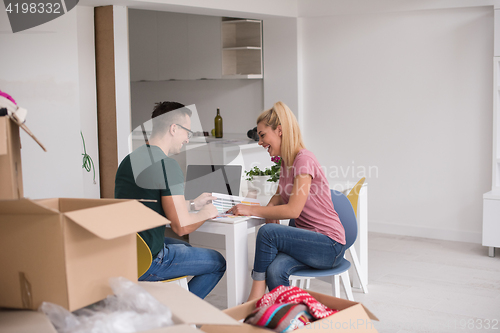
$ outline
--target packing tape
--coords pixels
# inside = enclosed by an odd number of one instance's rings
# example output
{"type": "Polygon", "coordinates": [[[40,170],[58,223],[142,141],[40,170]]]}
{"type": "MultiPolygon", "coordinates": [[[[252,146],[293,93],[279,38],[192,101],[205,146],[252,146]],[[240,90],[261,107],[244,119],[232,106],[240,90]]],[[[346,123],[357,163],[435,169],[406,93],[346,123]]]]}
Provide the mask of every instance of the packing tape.
{"type": "Polygon", "coordinates": [[[30,282],[27,279],[24,273],[25,272],[20,272],[19,274],[21,289],[21,296],[23,307],[24,308],[29,308],[31,309],[33,304],[31,286],[30,282]]]}

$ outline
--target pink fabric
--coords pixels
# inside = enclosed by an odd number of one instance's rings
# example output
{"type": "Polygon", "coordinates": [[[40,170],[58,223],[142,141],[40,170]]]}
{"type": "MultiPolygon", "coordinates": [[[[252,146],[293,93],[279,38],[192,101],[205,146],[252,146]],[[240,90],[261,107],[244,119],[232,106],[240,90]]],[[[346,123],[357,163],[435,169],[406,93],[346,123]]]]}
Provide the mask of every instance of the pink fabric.
{"type": "Polygon", "coordinates": [[[307,292],[297,287],[285,286],[282,285],[275,288],[256,302],[256,310],[266,306],[277,304],[291,303],[298,304],[305,304],[308,308],[310,313],[314,318],[319,319],[325,318],[339,311],[337,310],[331,309],[316,300],[307,292]]]}
{"type": "Polygon", "coordinates": [[[0,96],[4,97],[8,99],[14,103],[16,106],[17,104],[13,98],[8,94],[4,92],[3,93],[0,89],[0,96]]]}
{"type": "Polygon", "coordinates": [[[345,245],[345,231],[335,210],[331,199],[331,195],[328,181],[325,174],[313,153],[303,148],[296,156],[292,168],[288,169],[282,166],[279,182],[279,187],[281,196],[284,202],[288,203],[293,186],[294,180],[297,175],[306,174],[312,175],[312,182],[307,201],[299,217],[295,221],[297,227],[321,233],[342,244],[345,245]]]}

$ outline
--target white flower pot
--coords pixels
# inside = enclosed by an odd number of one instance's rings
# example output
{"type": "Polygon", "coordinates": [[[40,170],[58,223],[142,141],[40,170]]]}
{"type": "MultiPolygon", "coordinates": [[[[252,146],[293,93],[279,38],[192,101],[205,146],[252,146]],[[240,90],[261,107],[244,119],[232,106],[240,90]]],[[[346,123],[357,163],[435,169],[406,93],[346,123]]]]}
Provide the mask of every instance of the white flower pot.
{"type": "Polygon", "coordinates": [[[268,182],[269,176],[254,176],[253,181],[249,181],[248,184],[249,194],[253,193],[263,206],[267,205],[270,199],[276,192],[278,186],[278,182],[268,182]]]}

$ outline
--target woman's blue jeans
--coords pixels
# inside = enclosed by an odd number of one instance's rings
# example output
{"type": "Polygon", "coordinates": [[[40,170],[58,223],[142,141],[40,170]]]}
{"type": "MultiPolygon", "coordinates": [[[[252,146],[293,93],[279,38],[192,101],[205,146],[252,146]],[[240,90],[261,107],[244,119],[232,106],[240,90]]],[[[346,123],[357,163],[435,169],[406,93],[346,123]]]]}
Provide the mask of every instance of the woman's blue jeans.
{"type": "Polygon", "coordinates": [[[343,257],[345,246],[320,233],[293,227],[277,224],[266,224],[261,227],[256,238],[256,249],[254,267],[252,274],[253,280],[265,280],[270,291],[280,285],[289,286],[289,276],[298,270],[314,268],[317,269],[330,269],[338,265],[343,257]]]}
{"type": "Polygon", "coordinates": [[[176,278],[187,275],[194,277],[188,282],[189,291],[204,299],[217,284],[224,274],[226,269],[226,262],[223,256],[215,250],[193,247],[188,243],[172,238],[165,238],[164,243],[164,247],[153,260],[151,265],[147,271],[139,278],[139,281],[159,281],[176,278]]]}

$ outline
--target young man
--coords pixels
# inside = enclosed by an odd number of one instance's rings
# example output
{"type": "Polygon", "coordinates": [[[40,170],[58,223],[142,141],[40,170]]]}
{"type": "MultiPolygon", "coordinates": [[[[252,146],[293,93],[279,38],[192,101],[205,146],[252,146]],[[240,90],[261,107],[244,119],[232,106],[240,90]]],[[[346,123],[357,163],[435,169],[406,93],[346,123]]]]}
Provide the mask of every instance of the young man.
{"type": "MultiPolygon", "coordinates": [[[[188,234],[195,230],[208,219],[215,217],[218,213],[211,200],[217,199],[208,193],[204,193],[194,200],[187,202],[184,197],[184,175],[178,163],[168,156],[179,153],[183,145],[188,143],[192,133],[190,129],[192,112],[182,104],[174,102],[163,102],[157,104],[152,114],[153,130],[148,142],[124,158],[117,171],[115,182],[115,198],[147,199],[144,204],[171,221],[171,229],[180,236],[188,234]]],[[[153,261],[150,267],[138,280],[143,281],[158,281],[187,275],[194,276],[189,283],[189,290],[201,298],[205,298],[223,276],[226,268],[225,260],[219,252],[212,250],[192,247],[187,243],[176,239],[164,237],[165,225],[139,233],[152,251],[153,261]]]]}

